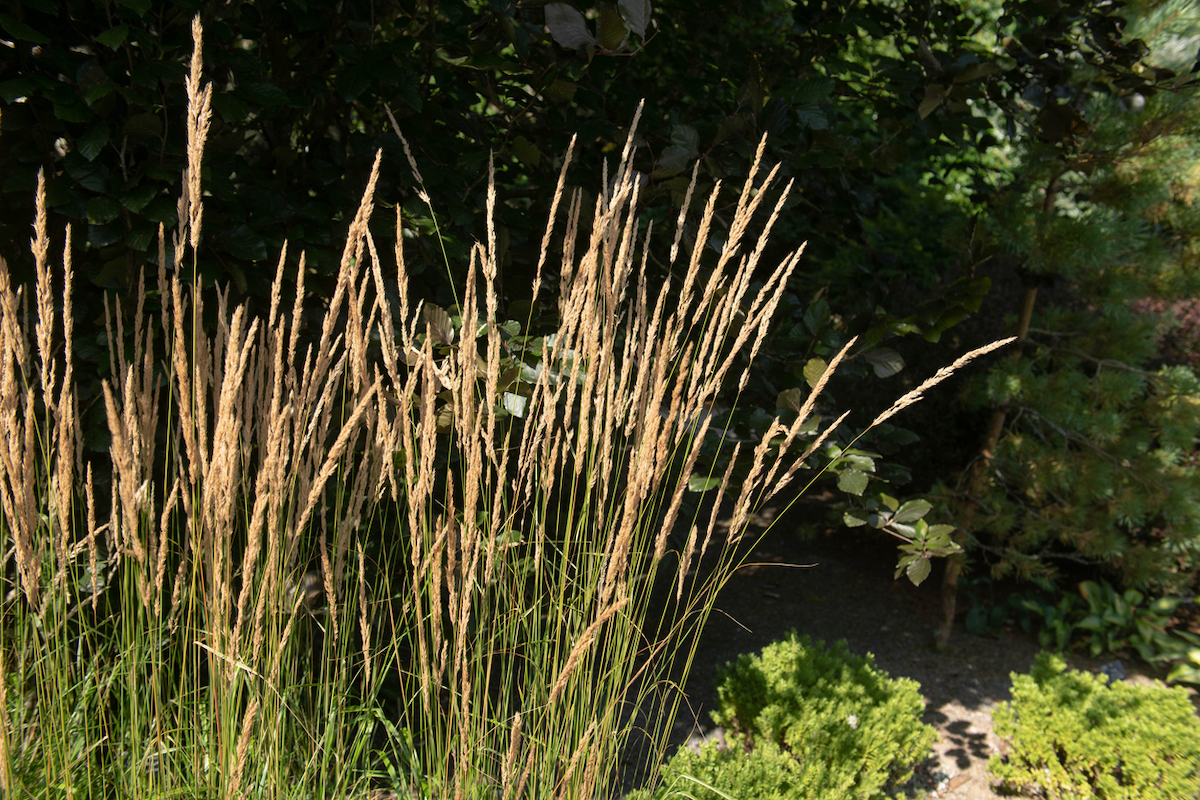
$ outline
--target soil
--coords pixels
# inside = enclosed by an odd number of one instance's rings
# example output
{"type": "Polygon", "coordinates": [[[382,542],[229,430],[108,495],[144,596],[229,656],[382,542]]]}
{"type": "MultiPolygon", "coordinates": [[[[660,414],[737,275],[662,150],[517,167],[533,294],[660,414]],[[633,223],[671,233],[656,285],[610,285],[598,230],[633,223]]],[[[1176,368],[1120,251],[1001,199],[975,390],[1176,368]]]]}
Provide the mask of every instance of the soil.
{"type": "MultiPolygon", "coordinates": [[[[986,768],[989,757],[1006,752],[1004,744],[993,732],[992,709],[1010,698],[1010,672],[1028,672],[1040,650],[1036,638],[1017,629],[986,636],[968,635],[960,618],[947,649],[939,654],[933,648],[933,634],[940,617],[939,568],[918,588],[906,578],[892,579],[897,557],[895,543],[884,534],[821,526],[815,534],[802,535],[803,521],[780,518],[718,597],[715,610],[705,629],[685,691],[690,705],[681,710],[673,738],[678,743],[716,735],[709,713],[714,706],[717,669],[743,653],[754,652],[794,630],[831,643],[843,638],[854,653],[874,655],[877,665],[894,677],[907,676],[918,681],[927,704],[923,720],[938,731],[933,756],[919,766],[904,793],[911,797],[981,800],[1022,795],[999,794],[986,768]]],[[[1096,670],[1115,656],[1095,660],[1067,657],[1072,668],[1096,670]]],[[[1132,659],[1121,662],[1132,680],[1150,680],[1132,659]]],[[[803,505],[788,515],[804,517],[803,505]]],[[[826,512],[809,508],[809,516],[826,512]]]]}

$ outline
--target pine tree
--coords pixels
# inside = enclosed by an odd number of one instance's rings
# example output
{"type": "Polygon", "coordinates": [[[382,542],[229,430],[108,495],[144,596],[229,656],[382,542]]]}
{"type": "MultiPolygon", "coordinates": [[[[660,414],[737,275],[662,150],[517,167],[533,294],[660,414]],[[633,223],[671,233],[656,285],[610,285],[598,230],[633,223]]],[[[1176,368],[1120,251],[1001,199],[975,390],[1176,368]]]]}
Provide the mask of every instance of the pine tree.
{"type": "MultiPolygon", "coordinates": [[[[1200,223],[1200,73],[1192,64],[1200,15],[1194,4],[1168,3],[1155,7],[1127,9],[1133,20],[1122,33],[1127,41],[1145,40],[1148,49],[1130,71],[1130,85],[1153,78],[1154,91],[1124,92],[1120,78],[1098,89],[1084,49],[1075,60],[1070,89],[1044,103],[1035,121],[1038,134],[1012,143],[1018,181],[991,200],[991,232],[1003,255],[1017,264],[1026,286],[1015,330],[1021,345],[966,391],[967,404],[994,409],[980,454],[955,484],[947,487],[968,547],[991,567],[994,578],[1010,574],[1049,582],[1062,561],[1081,562],[1108,571],[1126,585],[1173,592],[1193,583],[1200,564],[1200,477],[1195,446],[1200,432],[1200,384],[1191,369],[1159,359],[1157,344],[1169,321],[1138,311],[1137,299],[1171,300],[1196,294],[1200,223]],[[1049,302],[1037,292],[1054,285],[1049,302]]],[[[954,591],[963,559],[949,560],[944,581],[945,612],[939,643],[945,644],[954,614],[954,591]]]]}

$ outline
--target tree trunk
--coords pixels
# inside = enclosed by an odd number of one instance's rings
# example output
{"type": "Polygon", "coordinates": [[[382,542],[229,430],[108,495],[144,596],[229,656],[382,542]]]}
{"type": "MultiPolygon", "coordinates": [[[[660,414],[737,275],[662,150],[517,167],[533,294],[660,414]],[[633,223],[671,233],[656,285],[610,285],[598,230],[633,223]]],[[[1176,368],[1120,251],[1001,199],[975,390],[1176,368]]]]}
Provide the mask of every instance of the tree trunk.
{"type": "MultiPolygon", "coordinates": [[[[948,644],[957,610],[957,591],[959,579],[965,564],[966,537],[960,532],[970,530],[976,504],[969,501],[955,537],[963,552],[947,557],[941,587],[942,619],[935,636],[935,647],[939,652],[944,650],[948,644]]],[[[1006,420],[1007,410],[1001,407],[994,410],[979,456],[972,466],[972,474],[968,486],[968,498],[976,496],[981,492],[986,473],[1006,420]]],[[[1027,336],[1037,295],[1037,286],[1026,288],[1018,324],[1016,348],[1011,357],[1020,358],[1021,344],[1027,336]]]]}

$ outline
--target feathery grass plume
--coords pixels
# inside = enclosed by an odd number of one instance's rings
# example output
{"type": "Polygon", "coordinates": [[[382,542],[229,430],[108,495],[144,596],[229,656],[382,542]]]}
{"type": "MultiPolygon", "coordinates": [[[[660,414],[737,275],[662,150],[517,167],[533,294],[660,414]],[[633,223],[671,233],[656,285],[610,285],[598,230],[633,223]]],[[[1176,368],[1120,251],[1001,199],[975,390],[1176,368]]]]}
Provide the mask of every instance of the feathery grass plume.
{"type": "Polygon", "coordinates": [[[202,27],[198,13],[192,23],[193,52],[188,75],[184,82],[188,101],[186,128],[187,140],[187,165],[185,176],[188,228],[193,252],[198,246],[201,234],[203,205],[200,185],[202,157],[211,121],[211,105],[213,88],[211,82],[202,88],[200,84],[203,68],[202,45],[202,27]]]}
{"type": "MultiPolygon", "coordinates": [[[[36,528],[39,504],[36,495],[37,485],[34,478],[34,409],[32,389],[23,391],[22,386],[28,373],[28,346],[21,324],[19,292],[13,292],[5,260],[0,259],[0,311],[4,318],[0,328],[0,424],[10,435],[0,438],[0,509],[4,516],[5,529],[12,540],[12,550],[18,572],[20,586],[31,608],[40,608],[40,568],[42,549],[36,528]]],[[[2,547],[6,557],[9,548],[2,547]]]]}
{"type": "Polygon", "coordinates": [[[914,389],[897,399],[890,408],[880,413],[874,420],[868,428],[873,428],[883,423],[902,410],[918,402],[929,389],[941,382],[973,360],[996,350],[1016,340],[1016,336],[998,340],[973,350],[956,359],[951,365],[941,368],[932,376],[924,381],[914,389]]]}

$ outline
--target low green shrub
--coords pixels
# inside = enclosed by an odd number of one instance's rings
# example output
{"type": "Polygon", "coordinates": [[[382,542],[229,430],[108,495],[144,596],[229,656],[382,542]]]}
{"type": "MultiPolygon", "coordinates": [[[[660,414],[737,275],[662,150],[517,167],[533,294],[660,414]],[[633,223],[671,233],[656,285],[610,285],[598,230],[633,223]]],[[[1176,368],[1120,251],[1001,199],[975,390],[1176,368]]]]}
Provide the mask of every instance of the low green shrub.
{"type": "Polygon", "coordinates": [[[772,743],[766,742],[752,750],[720,748],[716,743],[710,743],[695,751],[682,747],[663,768],[658,791],[639,790],[627,796],[624,800],[668,800],[685,797],[695,800],[793,800],[832,796],[819,793],[820,787],[814,780],[815,774],[805,770],[801,763],[772,743]]]}
{"type": "Polygon", "coordinates": [[[1046,797],[1098,798],[1104,800],[1175,800],[1200,797],[1200,724],[1184,689],[1137,685],[1121,682],[1106,685],[1106,677],[1078,671],[1068,671],[1062,658],[1043,652],[1029,675],[1013,674],[1013,700],[994,711],[994,732],[1011,742],[1011,752],[1005,757],[992,757],[988,769],[1010,789],[1028,793],[1038,789],[1046,797]]]}
{"type": "Polygon", "coordinates": [[[721,750],[710,744],[697,753],[683,749],[665,766],[659,797],[687,794],[700,800],[714,800],[719,797],[836,800],[876,798],[908,779],[914,765],[927,756],[936,731],[919,721],[924,707],[917,682],[906,678],[892,679],[875,665],[872,656],[856,656],[840,641],[832,649],[792,632],[785,639],[767,646],[760,655],[744,655],[722,671],[715,722],[726,727],[731,749],[721,750]]]}

